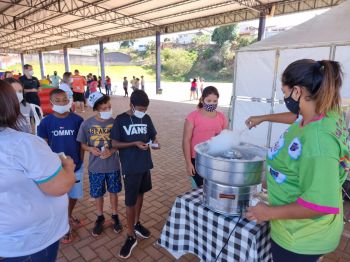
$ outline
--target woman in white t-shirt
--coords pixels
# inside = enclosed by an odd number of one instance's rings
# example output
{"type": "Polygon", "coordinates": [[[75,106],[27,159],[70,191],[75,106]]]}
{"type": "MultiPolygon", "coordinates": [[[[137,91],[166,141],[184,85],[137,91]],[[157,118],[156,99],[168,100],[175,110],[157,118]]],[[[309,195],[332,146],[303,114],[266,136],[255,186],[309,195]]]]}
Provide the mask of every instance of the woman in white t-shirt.
{"type": "Polygon", "coordinates": [[[68,231],[68,200],[66,194],[75,183],[73,160],[68,157],[60,157],[51,151],[45,141],[40,138],[27,133],[17,131],[18,119],[20,112],[19,102],[12,86],[4,81],[0,80],[0,184],[0,258],[1,262],[22,261],[36,261],[55,262],[61,237],[68,231]]]}
{"type": "Polygon", "coordinates": [[[60,89],[66,92],[70,101],[73,101],[73,92],[71,86],[71,85],[73,82],[72,73],[70,72],[64,72],[62,80],[59,86],[59,90],[60,89]]]}

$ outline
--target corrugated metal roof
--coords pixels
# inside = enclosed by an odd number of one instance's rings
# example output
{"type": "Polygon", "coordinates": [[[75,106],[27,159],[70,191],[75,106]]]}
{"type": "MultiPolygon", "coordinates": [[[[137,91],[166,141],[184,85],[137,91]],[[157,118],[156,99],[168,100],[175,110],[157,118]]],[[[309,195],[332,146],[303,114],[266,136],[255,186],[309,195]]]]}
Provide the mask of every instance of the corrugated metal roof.
{"type": "Polygon", "coordinates": [[[273,11],[277,15],[331,6],[337,4],[343,0],[296,0],[292,1],[264,0],[162,0],[39,0],[0,0],[0,52],[25,52],[48,51],[60,49],[64,47],[78,47],[90,44],[95,44],[101,41],[107,42],[138,38],[153,35],[158,31],[165,33],[170,33],[226,24],[258,18],[261,11],[269,12],[273,11]]]}

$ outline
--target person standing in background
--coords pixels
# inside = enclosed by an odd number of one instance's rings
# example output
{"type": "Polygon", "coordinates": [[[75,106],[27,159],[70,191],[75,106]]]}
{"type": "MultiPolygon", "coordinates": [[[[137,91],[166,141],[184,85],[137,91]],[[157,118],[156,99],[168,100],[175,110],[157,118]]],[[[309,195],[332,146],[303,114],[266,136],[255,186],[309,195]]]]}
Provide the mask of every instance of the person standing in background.
{"type": "Polygon", "coordinates": [[[73,100],[75,103],[75,111],[77,112],[78,108],[82,113],[85,112],[84,107],[84,100],[85,102],[84,93],[84,87],[87,83],[84,77],[79,75],[79,71],[75,69],[74,74],[72,77],[73,81],[72,83],[73,91],[73,100]]]}
{"type": "Polygon", "coordinates": [[[131,88],[134,92],[135,88],[136,78],[134,75],[131,81],[130,80],[131,86],[131,88]]]}
{"type": "Polygon", "coordinates": [[[102,93],[101,89],[102,85],[102,79],[100,75],[98,78],[98,88],[100,93],[102,93]]]}
{"type": "Polygon", "coordinates": [[[57,71],[54,71],[54,74],[50,77],[51,85],[51,86],[56,88],[59,87],[59,82],[60,84],[61,76],[60,78],[57,74],[57,71]]]}
{"type": "Polygon", "coordinates": [[[39,81],[36,77],[32,76],[35,74],[34,73],[32,66],[28,64],[25,64],[23,68],[24,68],[24,75],[19,78],[19,79],[22,84],[24,88],[25,100],[29,103],[31,103],[40,106],[40,100],[38,94],[38,93],[40,89],[40,85],[39,81]]]}
{"type": "Polygon", "coordinates": [[[110,96],[111,94],[111,80],[109,76],[106,76],[106,83],[105,87],[106,91],[106,95],[110,96]]]}
{"type": "Polygon", "coordinates": [[[128,82],[127,77],[124,77],[123,85],[124,93],[125,91],[124,97],[128,97],[128,82]]]}
{"type": "Polygon", "coordinates": [[[143,74],[141,77],[141,90],[144,91],[145,91],[145,82],[143,74]]]}

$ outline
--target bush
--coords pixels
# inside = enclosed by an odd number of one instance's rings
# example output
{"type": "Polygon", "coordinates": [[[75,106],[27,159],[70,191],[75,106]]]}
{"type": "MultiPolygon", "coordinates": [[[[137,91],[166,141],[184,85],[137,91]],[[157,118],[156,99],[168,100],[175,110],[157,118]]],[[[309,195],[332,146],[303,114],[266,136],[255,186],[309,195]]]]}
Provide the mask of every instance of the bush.
{"type": "Polygon", "coordinates": [[[162,68],[164,76],[171,79],[178,80],[182,79],[191,69],[193,65],[197,59],[197,53],[188,51],[181,49],[171,49],[167,48],[162,50],[161,56],[162,62],[162,68]]]}
{"type": "Polygon", "coordinates": [[[209,48],[205,49],[202,55],[204,59],[209,59],[215,54],[215,50],[212,48],[209,48]]]}

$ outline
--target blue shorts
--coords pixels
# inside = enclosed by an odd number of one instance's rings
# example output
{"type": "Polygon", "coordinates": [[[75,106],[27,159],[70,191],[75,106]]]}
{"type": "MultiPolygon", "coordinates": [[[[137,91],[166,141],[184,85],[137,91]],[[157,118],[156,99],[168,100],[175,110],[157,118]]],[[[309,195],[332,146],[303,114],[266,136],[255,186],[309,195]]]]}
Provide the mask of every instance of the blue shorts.
{"type": "Polygon", "coordinates": [[[72,199],[82,199],[83,197],[83,178],[84,168],[82,164],[81,166],[76,172],[75,170],[75,175],[76,181],[74,185],[70,191],[68,193],[68,197],[72,199]]]}
{"type": "Polygon", "coordinates": [[[89,171],[90,192],[90,196],[93,198],[97,198],[102,197],[106,192],[106,185],[107,187],[108,192],[113,193],[117,193],[121,192],[122,189],[121,176],[119,171],[114,172],[110,173],[94,173],[89,171]]]}

